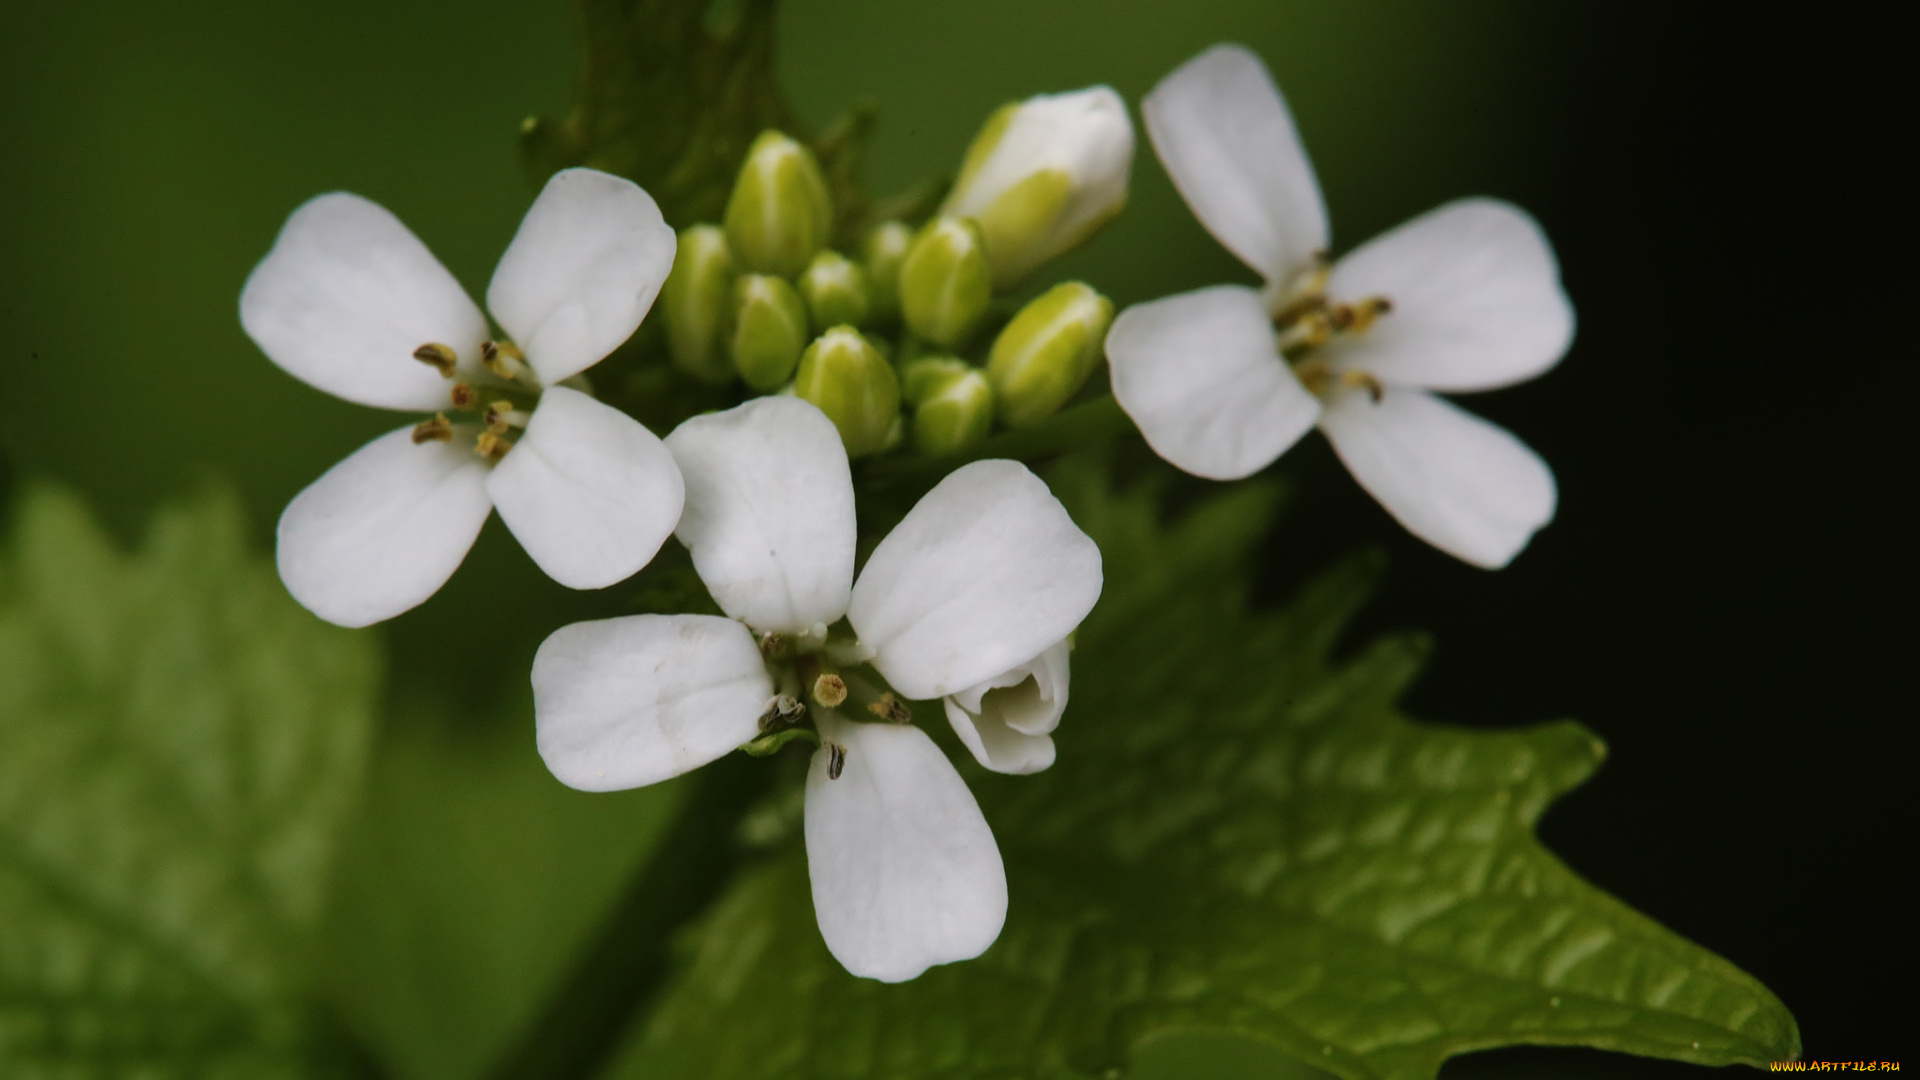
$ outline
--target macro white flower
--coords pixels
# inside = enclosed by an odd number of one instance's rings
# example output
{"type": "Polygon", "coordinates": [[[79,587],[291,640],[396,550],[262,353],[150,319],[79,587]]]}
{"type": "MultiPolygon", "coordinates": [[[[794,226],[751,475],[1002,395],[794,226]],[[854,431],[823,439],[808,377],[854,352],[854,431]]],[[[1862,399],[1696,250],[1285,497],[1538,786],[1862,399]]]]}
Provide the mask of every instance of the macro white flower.
{"type": "Polygon", "coordinates": [[[926,495],[875,549],[855,582],[855,505],[847,456],[834,425],[817,407],[793,397],[769,397],[685,422],[666,439],[685,476],[688,499],[677,532],[714,599],[730,617],[639,615],[573,624],[551,634],[536,656],[533,673],[538,748],[555,777],[581,790],[614,790],[654,783],[702,765],[766,733],[810,717],[819,740],[806,787],[804,833],[817,920],[830,951],[853,974],[889,981],[909,980],[935,964],[976,957],[997,939],[1007,908],[1006,880],[992,832],[956,770],[933,741],[911,723],[905,700],[947,699],[953,724],[986,767],[1029,772],[1052,761],[1051,730],[1066,699],[1066,638],[1091,609],[1103,584],[1099,552],[1040,480],[1016,461],[981,461],[957,469],[926,495]],[[1010,757],[993,753],[1003,726],[1032,741],[1010,757]],[[978,735],[959,716],[988,715],[978,735]]]}
{"type": "Polygon", "coordinates": [[[1106,342],[1115,396],[1157,454],[1189,473],[1222,481],[1246,476],[1272,462],[1316,423],[1361,485],[1413,534],[1465,561],[1490,569],[1506,565],[1554,515],[1557,489],[1547,464],[1509,432],[1464,411],[1432,393],[1488,390],[1533,378],[1556,364],[1572,340],[1573,316],[1549,243],[1530,216],[1503,201],[1466,199],[1444,205],[1372,240],[1327,266],[1328,222],[1319,187],[1283,100],[1261,60],[1241,47],[1222,45],[1200,54],[1163,79],[1142,103],[1147,129],[1159,156],[1190,208],[1213,236],[1265,279],[1265,289],[1217,286],[1133,306],[1116,318],[1106,342]]]}
{"type": "Polygon", "coordinates": [[[277,567],[290,593],[311,611],[338,625],[364,627],[423,603],[452,575],[494,508],[544,572],[572,588],[604,588],[629,576],[650,561],[679,518],[683,494],[680,475],[662,441],[636,421],[568,384],[633,334],[673,264],[676,240],[649,194],[627,180],[584,168],[556,173],[529,210],[489,283],[487,305],[509,338],[491,337],[487,319],[425,245],[387,210],[359,196],[339,192],[315,197],[295,211],[245,285],[240,306],[244,329],[275,364],[301,380],[345,400],[381,408],[438,414],[376,438],[327,472],[290,502],[278,525],[277,567]],[[472,422],[449,421],[447,412],[475,412],[472,422]]]}
{"type": "Polygon", "coordinates": [[[969,147],[954,187],[940,210],[943,216],[973,218],[981,225],[996,288],[1008,288],[1040,264],[1080,243],[1124,208],[1135,142],[1125,102],[1109,87],[1097,86],[1071,92],[1037,96],[997,109],[969,147]]]}

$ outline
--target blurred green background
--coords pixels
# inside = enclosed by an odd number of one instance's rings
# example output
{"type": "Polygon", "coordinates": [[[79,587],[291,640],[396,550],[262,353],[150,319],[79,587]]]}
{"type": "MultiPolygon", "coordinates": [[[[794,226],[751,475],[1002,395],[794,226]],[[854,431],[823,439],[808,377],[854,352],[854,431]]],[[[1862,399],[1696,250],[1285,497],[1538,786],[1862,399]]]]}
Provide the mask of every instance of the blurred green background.
{"type": "MultiPolygon", "coordinates": [[[[282,505],[329,465],[401,418],[335,401],[279,372],[242,335],[235,310],[242,281],[293,207],[323,190],[350,189],[393,209],[478,297],[530,198],[513,139],[523,116],[564,114],[575,75],[576,13],[562,0],[336,0],[323,4],[10,0],[0,8],[0,81],[9,116],[0,127],[0,448],[20,476],[54,478],[78,488],[125,540],[156,503],[209,473],[239,485],[262,551],[282,505]]],[[[816,128],[864,96],[883,107],[868,178],[881,194],[951,167],[990,108],[1033,93],[1108,82],[1133,102],[1172,66],[1217,40],[1239,40],[1265,55],[1290,99],[1328,195],[1339,249],[1446,199],[1472,192],[1523,197],[1551,164],[1552,118],[1574,29],[1556,7],[1511,0],[1372,0],[1334,5],[1283,0],[1000,0],[939,6],[863,0],[791,0],[783,6],[781,76],[800,114],[816,128]]],[[[346,1023],[406,1077],[470,1077],[522,1019],[648,842],[672,789],[591,798],[562,790],[533,755],[523,681],[533,645],[566,619],[604,609],[540,576],[495,522],[455,581],[431,603],[385,627],[393,686],[367,807],[341,868],[327,963],[346,1023]]],[[[1048,278],[1085,277],[1121,304],[1211,282],[1250,279],[1186,214],[1141,135],[1130,211],[1048,278]]],[[[1254,1045],[1185,1039],[1149,1049],[1139,1076],[1296,1076],[1285,1060],[1254,1045]]]]}

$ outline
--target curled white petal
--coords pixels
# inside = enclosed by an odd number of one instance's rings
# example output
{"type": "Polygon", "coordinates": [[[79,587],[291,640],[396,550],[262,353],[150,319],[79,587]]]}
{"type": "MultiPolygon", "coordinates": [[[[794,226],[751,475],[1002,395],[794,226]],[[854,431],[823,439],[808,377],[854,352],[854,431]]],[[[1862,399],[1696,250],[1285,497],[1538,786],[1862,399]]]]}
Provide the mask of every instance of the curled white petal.
{"type": "Polygon", "coordinates": [[[750,631],[733,620],[701,615],[638,615],[571,624],[551,634],[537,652],[532,671],[538,751],[554,776],[572,788],[588,791],[622,790],[662,781],[713,761],[758,735],[758,719],[774,691],[750,631]]]}
{"type": "Polygon", "coordinates": [[[1329,225],[1317,180],[1281,94],[1258,56],[1238,45],[1219,45],[1201,53],[1161,80],[1141,102],[1145,123],[1158,155],[1189,207],[1217,240],[1268,280],[1284,282],[1312,266],[1313,257],[1328,247],[1329,225]]]}
{"type": "Polygon", "coordinates": [[[927,494],[874,550],[853,589],[848,617],[875,666],[900,693],[911,699],[933,699],[978,684],[1034,656],[1074,630],[1098,599],[1103,581],[1099,548],[1076,526],[1046,485],[1017,461],[991,460],[972,463],[952,472],[927,494]]]}
{"type": "Polygon", "coordinates": [[[1414,535],[1468,563],[1491,569],[1505,566],[1554,515],[1558,495],[1551,470],[1537,454],[1504,429],[1424,391],[1389,387],[1378,403],[1361,391],[1338,395],[1321,419],[1321,426],[1358,482],[1414,535]]]}
{"type": "Polygon", "coordinates": [[[465,365],[478,364],[479,346],[488,333],[485,318],[448,271],[392,213],[360,196],[338,192],[312,198],[289,217],[269,253],[251,273],[241,295],[240,314],[245,331],[276,365],[308,384],[348,401],[383,408],[428,411],[447,407],[450,385],[435,368],[412,357],[424,344],[448,345],[465,365]]]}
{"type": "Polygon", "coordinates": [[[1321,406],[1292,373],[1276,348],[1274,328],[1263,300],[1252,290],[1236,286],[1217,286],[1130,306],[1115,319],[1105,343],[1115,397],[1156,453],[1185,472],[1215,480],[1239,479],[1271,463],[1312,427],[1321,406]]]}
{"type": "Polygon", "coordinates": [[[723,611],[757,629],[804,635],[838,620],[846,612],[854,571],[856,525],[852,482],[844,445],[831,420],[814,405],[795,397],[762,397],[725,412],[690,418],[665,439],[686,482],[686,504],[675,533],[689,550],[698,573],[723,611]]]}
{"type": "Polygon", "coordinates": [[[1015,774],[1034,773],[1048,768],[1055,760],[1055,748],[1049,733],[1056,728],[1068,700],[1070,643],[1062,640],[1031,660],[982,683],[945,697],[945,712],[954,731],[981,765],[996,772],[1015,774]]]}
{"type": "Polygon", "coordinates": [[[277,563],[282,580],[296,600],[322,618],[342,626],[358,627],[389,619],[423,602],[445,583],[470,549],[490,510],[485,462],[465,442],[414,443],[410,426],[375,439],[330,469],[291,501],[277,524],[277,563]]]}
{"type": "Polygon", "coordinates": [[[1337,340],[1329,350],[1337,369],[1360,369],[1387,383],[1451,391],[1487,390],[1530,379],[1557,364],[1572,340],[1575,314],[1561,285],[1553,250],[1537,223],[1521,209],[1497,200],[1478,198],[1451,202],[1373,239],[1335,263],[1327,286],[1330,297],[1347,302],[1384,295],[1393,307],[1362,334],[1337,340]]]}
{"type": "Polygon", "coordinates": [[[573,168],[555,173],[534,203],[497,267],[487,292],[488,308],[524,352],[538,377],[548,385],[555,384],[599,361],[630,337],[649,309],[671,269],[678,241],[649,194],[629,180],[591,169],[573,168]]]}
{"type": "Polygon", "coordinates": [[[541,569],[562,584],[578,589],[601,588],[625,579],[648,563],[673,529],[682,508],[683,486],[679,470],[660,439],[631,417],[571,388],[554,387],[546,390],[523,435],[488,478],[487,488],[500,516],[541,569]]]}
{"type": "Polygon", "coordinates": [[[854,975],[895,983],[914,978],[933,965],[974,958],[994,943],[1004,923],[1008,899],[1004,869],[993,835],[969,790],[946,757],[926,734],[913,726],[853,723],[824,711],[817,714],[823,745],[814,755],[806,787],[804,830],[814,908],[823,938],[835,958],[854,975]],[[831,776],[836,746],[843,753],[837,778],[831,776]]]}

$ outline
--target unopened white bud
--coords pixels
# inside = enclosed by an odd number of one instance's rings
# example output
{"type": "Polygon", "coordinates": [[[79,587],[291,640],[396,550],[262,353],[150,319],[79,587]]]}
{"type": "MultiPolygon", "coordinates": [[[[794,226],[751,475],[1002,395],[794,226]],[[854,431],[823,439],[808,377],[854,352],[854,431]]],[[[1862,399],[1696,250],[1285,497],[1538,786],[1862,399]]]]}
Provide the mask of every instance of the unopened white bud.
{"type": "Polygon", "coordinates": [[[1134,147],[1134,134],[1124,101],[1110,87],[1098,86],[1074,92],[1039,96],[996,110],[969,148],[958,179],[941,211],[944,216],[974,218],[981,226],[996,289],[1005,290],[1043,262],[1079,244],[1124,207],[1134,147]]]}

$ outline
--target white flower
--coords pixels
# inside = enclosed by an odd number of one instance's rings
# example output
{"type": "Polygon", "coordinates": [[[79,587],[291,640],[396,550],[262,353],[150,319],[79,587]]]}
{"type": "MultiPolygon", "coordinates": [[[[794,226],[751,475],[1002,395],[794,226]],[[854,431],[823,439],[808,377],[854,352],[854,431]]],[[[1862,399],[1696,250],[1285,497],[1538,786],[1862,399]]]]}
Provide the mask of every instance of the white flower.
{"type": "Polygon", "coordinates": [[[315,613],[342,626],[365,626],[423,603],[452,575],[493,508],[543,571],[572,588],[611,586],[646,565],[673,529],[683,500],[682,479],[663,443],[638,422],[565,383],[618,347],[636,329],[669,272],[676,239],[647,192],[623,179],[584,168],[556,173],[531,207],[493,275],[486,300],[512,341],[491,339],[486,318],[426,247],[387,210],[346,192],[318,196],[296,210],[242,291],[241,318],[246,331],[276,365],[319,389],[359,404],[440,415],[377,438],[335,466],[290,502],[278,525],[278,567],[290,594],[315,613]],[[446,410],[485,410],[471,425],[447,421],[446,410]]]}
{"type": "Polygon", "coordinates": [[[1376,238],[1327,267],[1328,222],[1319,187],[1281,96],[1259,59],[1238,46],[1216,46],[1169,74],[1142,102],[1146,125],[1157,152],[1189,206],[1215,238],[1266,279],[1265,291],[1222,285],[1134,306],[1116,318],[1106,344],[1115,396],[1159,455],[1187,472],[1214,479],[1242,478],[1272,462],[1317,422],[1357,480],[1415,535],[1467,562],[1492,569],[1507,564],[1554,514],[1557,490],[1547,464],[1514,436],[1429,392],[1489,390],[1535,377],[1556,364],[1572,339],[1573,317],[1549,243],[1531,217],[1509,204],[1481,198],[1452,202],[1376,238]]]}
{"type": "Polygon", "coordinates": [[[975,218],[983,230],[995,286],[1006,289],[1042,263],[1083,241],[1125,207],[1135,139],[1125,103],[1110,87],[1098,86],[1072,92],[1038,96],[1002,107],[993,114],[968,149],[959,177],[941,210],[943,216],[975,218]]]}
{"type": "Polygon", "coordinates": [[[539,752],[557,778],[581,790],[613,790],[657,782],[709,762],[762,734],[761,720],[796,716],[805,696],[820,742],[807,783],[804,829],[816,915],[829,950],[853,974],[889,981],[912,979],[931,965],[976,957],[998,937],[1008,904],[1004,871],[991,830],[953,766],[898,699],[948,699],[950,715],[992,714],[975,735],[972,722],[952,721],[985,766],[1029,772],[1051,761],[1050,731],[1065,701],[1066,639],[1099,597],[1101,555],[1039,479],[1015,461],[981,461],[958,469],[927,494],[878,546],[854,581],[856,527],[850,469],[837,431],[823,412],[798,398],[770,397],[684,423],[666,439],[687,481],[686,509],[676,531],[717,603],[730,617],[641,615],[568,625],[550,636],[536,655],[533,674],[539,752]],[[1009,759],[994,752],[1003,727],[1046,746],[1025,745],[1009,759]],[[836,639],[830,630],[844,615],[853,635],[836,639]],[[1036,711],[1026,700],[1037,695],[1051,702],[1036,711]]]}

